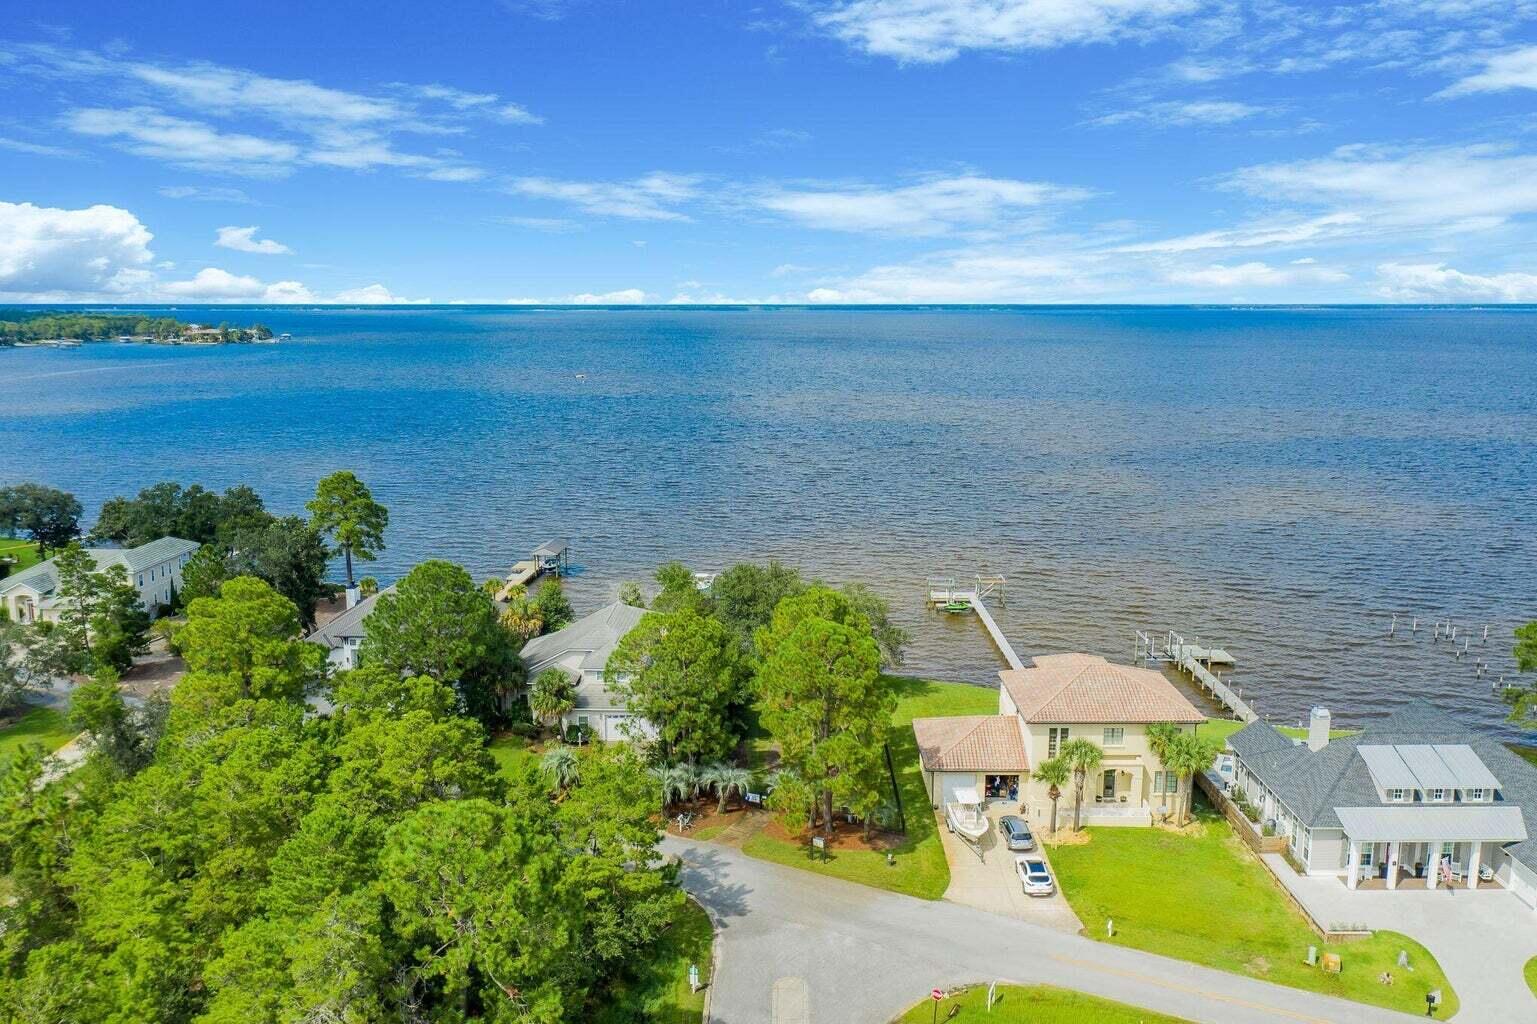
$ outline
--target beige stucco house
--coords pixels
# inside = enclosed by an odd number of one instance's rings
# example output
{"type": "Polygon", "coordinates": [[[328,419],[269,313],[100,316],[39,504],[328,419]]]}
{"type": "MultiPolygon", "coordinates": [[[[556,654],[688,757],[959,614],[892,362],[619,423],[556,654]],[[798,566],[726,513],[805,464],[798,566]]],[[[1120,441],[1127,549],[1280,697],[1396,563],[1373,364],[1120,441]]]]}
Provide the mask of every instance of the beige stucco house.
{"type": "MultiPolygon", "coordinates": [[[[997,715],[914,719],[913,726],[926,785],[932,805],[939,808],[959,789],[974,788],[990,802],[1005,804],[1035,824],[1047,825],[1050,815],[1048,787],[1030,778],[1031,768],[1055,756],[1068,739],[1085,738],[1103,750],[1102,768],[1085,786],[1083,817],[1092,824],[1147,825],[1173,807],[1180,780],[1166,771],[1151,750],[1146,730],[1155,723],[1169,723],[1191,732],[1206,718],[1160,671],[1115,664],[1095,655],[1073,654],[1036,656],[1031,667],[1000,672],[999,711],[997,715]]],[[[1073,800],[1070,784],[1059,800],[1059,813],[1070,814],[1073,800]]]]}

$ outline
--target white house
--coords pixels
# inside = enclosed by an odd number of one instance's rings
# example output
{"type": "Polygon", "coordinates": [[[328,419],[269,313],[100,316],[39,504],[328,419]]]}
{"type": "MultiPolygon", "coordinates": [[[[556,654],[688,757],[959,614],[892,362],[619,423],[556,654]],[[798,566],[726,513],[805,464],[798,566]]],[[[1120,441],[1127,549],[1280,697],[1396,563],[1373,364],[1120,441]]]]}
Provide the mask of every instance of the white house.
{"type": "MultiPolygon", "coordinates": [[[[392,592],[396,588],[392,585],[354,603],[340,614],[317,628],[306,639],[327,648],[328,661],[332,669],[337,671],[355,669],[358,664],[358,653],[366,634],[366,620],[383,594],[392,592]]],[[[349,591],[349,601],[354,593],[349,591]]]]}
{"type": "MultiPolygon", "coordinates": [[[[1050,817],[1049,787],[1030,777],[1031,768],[1057,756],[1066,741],[1083,737],[1101,748],[1101,767],[1086,787],[1083,820],[1100,825],[1150,825],[1156,816],[1170,811],[1181,782],[1176,774],[1166,771],[1149,745],[1148,726],[1167,722],[1184,731],[1194,731],[1206,717],[1159,671],[1115,664],[1095,655],[1073,653],[1037,656],[1029,668],[1001,671],[998,715],[921,718],[912,722],[925,781],[933,806],[945,804],[960,790],[974,789],[987,800],[1005,802],[1039,824],[1050,817]]],[[[1073,797],[1070,786],[1060,800],[1059,811],[1071,815],[1073,797]]]]}
{"type": "MultiPolygon", "coordinates": [[[[136,587],[146,610],[152,613],[160,606],[169,605],[181,587],[181,570],[200,544],[174,537],[164,537],[135,548],[87,548],[86,552],[99,570],[114,565],[122,566],[130,583],[136,587]]],[[[55,560],[51,558],[0,581],[0,607],[4,607],[12,621],[28,623],[59,620],[63,597],[58,593],[59,583],[55,560]]]]}
{"type": "Polygon", "coordinates": [[[575,682],[575,706],[562,720],[562,731],[572,726],[588,725],[597,739],[608,741],[627,741],[635,735],[653,736],[654,730],[651,725],[626,709],[623,698],[608,689],[607,662],[620,640],[648,614],[647,610],[616,602],[575,621],[562,630],[529,640],[520,653],[531,679],[550,667],[564,670],[575,682]]]}
{"type": "Polygon", "coordinates": [[[1342,876],[1349,888],[1475,888],[1493,881],[1537,907],[1537,837],[1529,836],[1525,810],[1537,811],[1537,770],[1497,740],[1470,729],[1425,701],[1418,700],[1353,736],[1329,739],[1329,713],[1315,708],[1306,743],[1288,738],[1264,722],[1252,723],[1228,739],[1236,758],[1234,788],[1259,810],[1262,821],[1287,840],[1292,857],[1308,874],[1342,876]]]}

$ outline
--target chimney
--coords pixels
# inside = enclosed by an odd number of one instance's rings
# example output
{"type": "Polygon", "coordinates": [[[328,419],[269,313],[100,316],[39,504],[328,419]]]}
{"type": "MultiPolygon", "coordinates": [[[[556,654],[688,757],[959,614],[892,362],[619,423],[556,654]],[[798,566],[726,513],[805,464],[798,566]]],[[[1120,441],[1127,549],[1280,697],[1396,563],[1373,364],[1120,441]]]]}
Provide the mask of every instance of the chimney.
{"type": "Polygon", "coordinates": [[[1320,706],[1315,706],[1311,709],[1307,737],[1307,745],[1312,752],[1320,750],[1328,744],[1331,724],[1331,713],[1327,708],[1320,706]]]}
{"type": "Polygon", "coordinates": [[[359,603],[360,596],[360,588],[356,587],[352,587],[345,590],[345,609],[350,609],[359,603]]]}

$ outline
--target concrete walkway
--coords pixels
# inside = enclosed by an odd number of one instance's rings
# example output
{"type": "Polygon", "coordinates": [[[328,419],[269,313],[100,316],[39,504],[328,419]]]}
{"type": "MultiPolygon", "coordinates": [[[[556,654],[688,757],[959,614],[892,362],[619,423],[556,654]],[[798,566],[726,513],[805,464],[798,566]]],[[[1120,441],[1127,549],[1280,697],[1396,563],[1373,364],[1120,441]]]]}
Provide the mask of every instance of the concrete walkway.
{"type": "Polygon", "coordinates": [[[710,998],[710,1022],[718,1024],[884,1024],[935,987],[946,988],[998,980],[1023,984],[1046,983],[1083,991],[1206,1024],[1405,1024],[1418,1018],[1262,982],[1092,940],[943,901],[929,902],[755,860],[729,847],[668,837],[662,847],[683,859],[682,884],[709,911],[719,931],[717,963],[710,998]]]}
{"type": "Polygon", "coordinates": [[[1475,890],[1425,889],[1423,880],[1406,881],[1393,891],[1349,890],[1342,877],[1299,876],[1279,854],[1264,855],[1278,878],[1318,921],[1358,923],[1372,929],[1398,931],[1418,941],[1437,959],[1462,1002],[1457,1021],[1537,1021],[1537,1002],[1522,977],[1524,963],[1537,954],[1537,913],[1509,891],[1490,888],[1475,890]]]}
{"type": "MultiPolygon", "coordinates": [[[[950,883],[943,896],[946,901],[1014,918],[1075,935],[1084,927],[1060,889],[1049,897],[1029,896],[1024,893],[1014,866],[1018,854],[1007,849],[997,831],[996,823],[1004,808],[988,813],[990,828],[979,844],[982,857],[965,840],[949,831],[941,814],[935,816],[950,870],[950,883]]],[[[1031,855],[1043,857],[1050,864],[1049,854],[1039,842],[1031,855]]]]}

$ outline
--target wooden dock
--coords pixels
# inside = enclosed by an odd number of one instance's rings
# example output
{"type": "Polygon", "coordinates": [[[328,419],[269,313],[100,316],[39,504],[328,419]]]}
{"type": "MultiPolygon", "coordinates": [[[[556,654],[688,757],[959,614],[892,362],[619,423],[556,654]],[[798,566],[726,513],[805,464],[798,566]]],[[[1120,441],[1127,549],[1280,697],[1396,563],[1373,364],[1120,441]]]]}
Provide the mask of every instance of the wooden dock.
{"type": "Polygon", "coordinates": [[[975,611],[979,619],[1011,669],[1021,670],[1026,667],[985,605],[985,597],[994,592],[1002,592],[1005,582],[1003,576],[978,576],[974,587],[969,589],[959,589],[954,578],[930,578],[928,588],[930,605],[944,610],[948,606],[966,605],[967,610],[975,611]]]}
{"type": "Polygon", "coordinates": [[[1198,686],[1237,718],[1245,722],[1254,722],[1260,717],[1249,704],[1210,669],[1212,665],[1232,665],[1237,662],[1228,652],[1220,648],[1209,648],[1187,642],[1183,636],[1173,631],[1168,632],[1163,649],[1159,649],[1156,638],[1145,632],[1137,631],[1137,655],[1148,660],[1168,662],[1187,674],[1198,686]]]}
{"type": "Polygon", "coordinates": [[[535,549],[527,559],[521,560],[513,565],[506,580],[506,584],[498,595],[498,600],[508,600],[514,588],[527,586],[546,573],[561,577],[569,569],[569,542],[563,538],[546,542],[535,549]]]}

